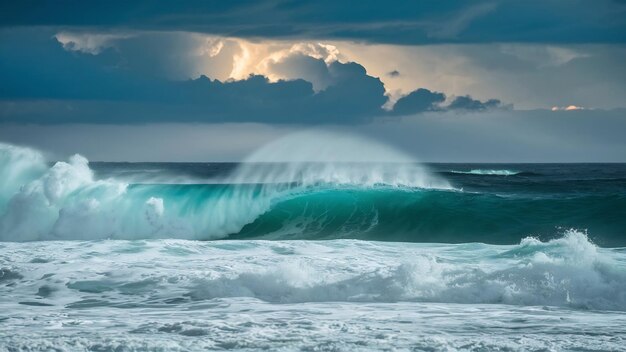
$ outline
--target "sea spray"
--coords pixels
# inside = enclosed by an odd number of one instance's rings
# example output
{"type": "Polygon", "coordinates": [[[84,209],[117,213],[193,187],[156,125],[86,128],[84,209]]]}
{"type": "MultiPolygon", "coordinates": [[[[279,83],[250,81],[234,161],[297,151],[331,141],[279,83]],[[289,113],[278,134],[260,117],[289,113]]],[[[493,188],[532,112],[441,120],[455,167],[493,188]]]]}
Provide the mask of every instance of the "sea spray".
{"type": "Polygon", "coordinates": [[[0,181],[0,212],[4,209],[9,200],[24,184],[40,177],[47,169],[43,156],[38,152],[31,149],[0,143],[0,181]]]}
{"type": "Polygon", "coordinates": [[[68,162],[57,162],[40,176],[29,170],[40,170],[43,158],[34,151],[2,144],[3,170],[12,187],[4,187],[2,196],[8,204],[0,219],[0,239],[17,241],[46,239],[161,238],[214,239],[237,233],[245,226],[280,202],[319,189],[347,186],[357,189],[381,186],[419,188],[450,188],[448,183],[433,176],[406,155],[394,149],[360,137],[317,131],[309,131],[285,137],[262,148],[248,158],[230,175],[217,182],[207,179],[205,187],[186,184],[178,186],[150,185],[136,186],[114,179],[96,180],[84,157],[75,154],[68,162]]]}
{"type": "Polygon", "coordinates": [[[503,169],[505,170],[493,169],[471,169],[473,170],[466,171],[452,170],[448,172],[453,173],[461,174],[478,175],[482,175],[503,176],[512,176],[520,174],[520,172],[519,171],[509,170],[503,169]]]}

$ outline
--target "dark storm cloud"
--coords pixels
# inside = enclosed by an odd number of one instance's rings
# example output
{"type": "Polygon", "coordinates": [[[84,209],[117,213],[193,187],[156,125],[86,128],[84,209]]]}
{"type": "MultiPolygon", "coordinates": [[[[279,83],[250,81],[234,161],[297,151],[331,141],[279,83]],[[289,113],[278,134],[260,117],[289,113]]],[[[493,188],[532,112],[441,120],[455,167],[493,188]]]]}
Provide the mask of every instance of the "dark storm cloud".
{"type": "Polygon", "coordinates": [[[477,111],[500,107],[502,103],[497,99],[490,99],[486,101],[475,100],[469,96],[458,96],[448,105],[448,109],[453,110],[472,110],[477,111]]]}
{"type": "Polygon", "coordinates": [[[429,43],[524,42],[559,43],[626,43],[626,5],[625,1],[603,0],[590,1],[580,0],[502,0],[480,1],[461,0],[447,1],[422,1],[404,0],[392,2],[372,1],[356,4],[346,1],[321,0],[313,2],[288,0],[248,1],[169,1],[165,2],[108,0],[83,1],[77,0],[41,1],[24,0],[20,1],[4,1],[0,3],[0,25],[5,27],[20,26],[53,26],[178,31],[193,31],[240,37],[288,37],[330,39],[351,39],[382,43],[416,44],[429,43]]]}
{"type": "Polygon", "coordinates": [[[443,93],[433,92],[424,88],[420,88],[399,99],[394,106],[392,112],[397,115],[407,115],[419,113],[427,111],[442,110],[438,105],[445,100],[445,96],[443,93]]]}
{"type": "Polygon", "coordinates": [[[270,62],[268,66],[270,71],[283,77],[290,78],[301,78],[313,83],[314,87],[319,90],[328,87],[334,81],[335,77],[332,76],[332,72],[324,61],[302,54],[295,54],[287,57],[278,62],[270,62]]]}
{"type": "Polygon", "coordinates": [[[0,32],[0,76],[4,77],[0,90],[0,121],[26,123],[135,123],[175,121],[180,122],[233,122],[252,121],[268,123],[345,123],[362,122],[383,113],[381,106],[387,102],[383,82],[368,75],[360,64],[333,62],[327,66],[322,59],[307,58],[330,78],[324,90],[316,92],[310,82],[300,79],[272,82],[262,75],[251,76],[244,80],[223,82],[202,76],[191,80],[172,80],[120,65],[120,52],[106,47],[97,55],[66,50],[48,34],[33,30],[21,35],[0,32]]]}
{"type": "Polygon", "coordinates": [[[420,88],[400,98],[395,104],[390,113],[394,115],[412,115],[432,111],[439,111],[439,112],[456,110],[457,111],[484,111],[499,108],[508,108],[512,107],[502,105],[501,101],[497,99],[491,99],[484,101],[477,100],[472,98],[468,95],[454,98],[450,104],[444,106],[443,103],[446,99],[446,94],[432,91],[422,88],[420,88]]]}
{"type": "MultiPolygon", "coordinates": [[[[51,95],[55,98],[39,97],[35,100],[24,98],[0,101],[0,122],[49,124],[53,123],[100,123],[127,124],[157,122],[250,122],[303,124],[330,123],[342,124],[364,122],[383,113],[381,106],[387,101],[381,81],[370,77],[351,77],[318,93],[314,92],[311,83],[300,79],[287,81],[269,82],[266,77],[255,75],[239,81],[222,82],[204,77],[183,82],[161,82],[153,86],[138,86],[138,92],[124,90],[116,91],[111,87],[101,95],[96,99],[85,99],[85,93],[75,94],[79,89],[60,90],[51,95]]],[[[79,82],[72,82],[79,86],[84,86],[79,82]]]]}
{"type": "MultiPolygon", "coordinates": [[[[334,123],[339,124],[368,122],[377,117],[387,115],[406,115],[436,110],[445,110],[440,105],[445,99],[445,94],[419,89],[400,99],[390,113],[381,107],[389,101],[381,79],[368,75],[364,67],[354,62],[343,63],[336,61],[327,64],[323,60],[300,54],[294,54],[270,65],[270,70],[290,79],[271,82],[265,76],[254,75],[238,81],[222,81],[202,76],[196,79],[174,80],[167,77],[177,70],[166,71],[169,61],[179,61],[169,54],[162,59],[153,50],[155,39],[151,37],[137,48],[127,49],[131,44],[102,45],[82,48],[64,46],[54,38],[54,32],[35,29],[0,31],[0,75],[4,79],[0,89],[0,122],[52,124],[65,123],[99,123],[126,124],[160,122],[252,122],[306,124],[334,123]]],[[[182,38],[166,34],[163,45],[182,38]]],[[[140,40],[131,37],[130,42],[142,44],[140,40]]],[[[177,47],[187,47],[185,43],[177,42],[177,47]]]]}

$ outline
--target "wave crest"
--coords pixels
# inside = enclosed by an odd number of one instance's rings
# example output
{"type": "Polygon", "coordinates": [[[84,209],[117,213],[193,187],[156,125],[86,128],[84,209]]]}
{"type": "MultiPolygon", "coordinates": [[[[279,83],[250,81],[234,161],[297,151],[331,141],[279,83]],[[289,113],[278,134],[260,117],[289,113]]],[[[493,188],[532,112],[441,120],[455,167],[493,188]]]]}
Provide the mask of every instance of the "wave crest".
{"type": "MultiPolygon", "coordinates": [[[[562,238],[546,242],[533,241],[532,245],[525,239],[521,245],[489,260],[483,258],[483,263],[450,261],[436,254],[419,254],[410,259],[406,258],[397,266],[378,268],[372,271],[333,280],[330,274],[318,276],[313,274],[327,271],[304,264],[271,268],[264,271],[238,274],[235,278],[197,279],[189,295],[195,300],[237,296],[255,297],[267,301],[284,303],[342,301],[375,302],[406,301],[475,304],[495,304],[563,306],[584,309],[626,310],[626,276],[623,266],[597,251],[596,247],[589,241],[584,233],[570,229],[562,238]]],[[[454,248],[449,248],[448,256],[455,257],[454,248]]],[[[476,247],[477,253],[483,253],[488,248],[476,247]]]]}
{"type": "Polygon", "coordinates": [[[457,174],[479,175],[496,176],[512,176],[522,174],[522,172],[513,170],[509,170],[503,169],[504,170],[494,169],[475,169],[468,171],[461,171],[453,170],[449,171],[450,173],[457,174]]]}
{"type": "Polygon", "coordinates": [[[215,239],[236,233],[279,202],[311,189],[332,185],[348,185],[359,188],[383,185],[393,187],[450,188],[446,182],[435,177],[402,153],[359,137],[318,132],[307,132],[279,140],[254,153],[229,176],[222,180],[205,180],[222,185],[135,185],[115,179],[96,180],[86,158],[76,154],[66,162],[60,161],[47,169],[43,158],[37,151],[0,144],[1,175],[7,180],[0,194],[0,240],[9,241],[68,239],[99,239],[103,238],[124,239],[151,238],[215,239]],[[403,162],[399,163],[380,162],[380,160],[403,162]]]}
{"type": "Polygon", "coordinates": [[[84,305],[143,307],[175,302],[185,307],[202,306],[207,300],[246,297],[274,303],[329,302],[395,302],[399,301],[471,304],[504,304],[526,306],[551,306],[584,309],[626,311],[626,272],[621,251],[595,247],[581,231],[570,230],[561,238],[550,241],[523,240],[520,245],[498,246],[473,243],[456,245],[367,242],[350,240],[278,242],[266,241],[219,241],[209,242],[176,240],[158,241],[104,241],[74,244],[65,241],[46,244],[9,243],[3,245],[3,251],[14,254],[10,263],[0,261],[1,272],[9,273],[12,293],[26,300],[34,294],[33,284],[37,283],[49,293],[40,303],[55,304],[57,300],[72,307],[84,305]],[[96,260],[99,265],[77,268],[72,263],[77,260],[96,260]],[[40,270],[33,270],[32,262],[42,263],[40,270]],[[42,274],[51,272],[57,273],[53,278],[42,274]]]}

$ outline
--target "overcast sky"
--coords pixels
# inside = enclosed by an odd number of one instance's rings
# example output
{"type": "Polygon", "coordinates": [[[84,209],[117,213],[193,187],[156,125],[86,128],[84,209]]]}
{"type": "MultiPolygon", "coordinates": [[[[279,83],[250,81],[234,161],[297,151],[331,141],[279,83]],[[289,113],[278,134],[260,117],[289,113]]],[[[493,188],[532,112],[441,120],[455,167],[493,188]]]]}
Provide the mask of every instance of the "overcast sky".
{"type": "Polygon", "coordinates": [[[321,129],[361,134],[401,148],[423,161],[480,162],[626,161],[626,0],[403,1],[354,3],[333,1],[189,1],[156,3],[145,1],[31,1],[1,2],[0,12],[0,141],[33,146],[46,151],[54,159],[78,152],[93,160],[146,161],[216,161],[239,160],[265,143],[298,130],[321,129]]]}

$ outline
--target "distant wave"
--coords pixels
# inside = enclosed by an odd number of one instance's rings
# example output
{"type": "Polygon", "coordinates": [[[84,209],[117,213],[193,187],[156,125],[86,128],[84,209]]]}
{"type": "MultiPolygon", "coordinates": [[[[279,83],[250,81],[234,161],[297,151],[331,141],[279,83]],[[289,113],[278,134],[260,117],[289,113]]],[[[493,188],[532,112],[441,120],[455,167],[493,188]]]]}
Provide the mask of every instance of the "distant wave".
{"type": "Polygon", "coordinates": [[[497,176],[508,176],[519,175],[523,173],[519,171],[510,170],[488,169],[472,169],[474,170],[466,171],[450,170],[449,173],[456,174],[482,175],[497,176]]]}

